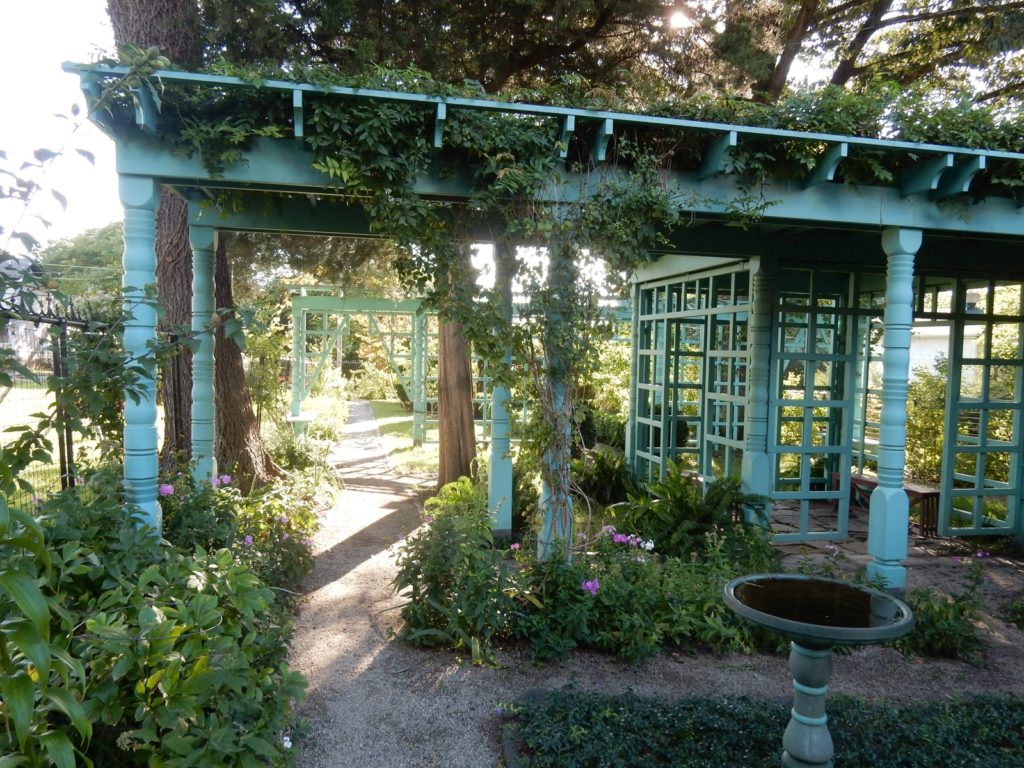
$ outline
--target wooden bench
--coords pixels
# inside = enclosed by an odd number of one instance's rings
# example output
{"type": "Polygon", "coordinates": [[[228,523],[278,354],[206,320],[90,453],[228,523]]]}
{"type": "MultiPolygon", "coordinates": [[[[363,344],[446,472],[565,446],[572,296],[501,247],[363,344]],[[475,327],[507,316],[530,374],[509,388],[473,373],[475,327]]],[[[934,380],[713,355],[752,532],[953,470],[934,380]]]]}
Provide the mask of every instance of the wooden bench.
{"type": "MultiPolygon", "coordinates": [[[[916,511],[920,535],[924,537],[933,537],[937,535],[937,526],[940,492],[938,487],[904,480],[903,488],[907,495],[910,508],[918,507],[916,511]]],[[[850,506],[866,510],[869,509],[871,493],[878,484],[878,478],[873,475],[850,473],[850,506]]],[[[841,475],[839,472],[832,472],[833,490],[840,490],[841,475]]]]}

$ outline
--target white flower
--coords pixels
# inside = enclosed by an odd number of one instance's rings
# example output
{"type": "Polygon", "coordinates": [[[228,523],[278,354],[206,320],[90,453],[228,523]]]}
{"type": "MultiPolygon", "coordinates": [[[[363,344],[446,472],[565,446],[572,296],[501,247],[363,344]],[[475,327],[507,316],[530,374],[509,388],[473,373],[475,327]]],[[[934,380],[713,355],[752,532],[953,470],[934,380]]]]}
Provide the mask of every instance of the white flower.
{"type": "Polygon", "coordinates": [[[654,550],[654,544],[653,540],[648,540],[643,543],[644,548],[649,552],[654,550]]]}
{"type": "Polygon", "coordinates": [[[292,745],[291,738],[286,735],[282,737],[282,744],[283,748],[287,750],[291,749],[292,745]]]}

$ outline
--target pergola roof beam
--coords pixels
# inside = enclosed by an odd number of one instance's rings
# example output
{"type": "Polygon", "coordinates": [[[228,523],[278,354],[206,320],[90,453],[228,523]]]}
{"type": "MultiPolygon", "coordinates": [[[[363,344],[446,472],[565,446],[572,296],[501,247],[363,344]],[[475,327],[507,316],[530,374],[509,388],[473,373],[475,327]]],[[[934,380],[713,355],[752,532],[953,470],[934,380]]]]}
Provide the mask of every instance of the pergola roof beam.
{"type": "MultiPolygon", "coordinates": [[[[272,79],[255,82],[236,77],[165,70],[158,70],[152,76],[168,82],[219,87],[259,88],[264,90],[299,91],[312,94],[334,95],[354,98],[429,105],[444,104],[457,107],[517,114],[547,115],[561,119],[569,116],[589,120],[609,120],[625,125],[723,132],[734,131],[740,136],[832,143],[846,142],[849,146],[896,152],[923,153],[954,153],[958,156],[984,155],[990,159],[1002,159],[1024,162],[1024,153],[952,147],[927,143],[919,143],[751,126],[734,125],[671,117],[511,102],[339,86],[323,86],[272,79]]],[[[126,66],[84,65],[67,62],[63,66],[65,71],[93,75],[100,78],[117,78],[130,72],[126,66]]]]}

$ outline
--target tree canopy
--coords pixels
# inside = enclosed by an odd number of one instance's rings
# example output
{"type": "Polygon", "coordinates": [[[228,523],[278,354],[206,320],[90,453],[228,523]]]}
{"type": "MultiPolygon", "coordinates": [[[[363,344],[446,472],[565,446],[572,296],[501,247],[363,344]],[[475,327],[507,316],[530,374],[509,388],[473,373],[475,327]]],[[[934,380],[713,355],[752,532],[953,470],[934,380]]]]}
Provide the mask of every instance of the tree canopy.
{"type": "Polygon", "coordinates": [[[203,4],[209,55],[238,63],[320,63],[352,75],[376,65],[392,68],[413,66],[449,83],[470,80],[488,93],[545,85],[565,77],[577,78],[635,101],[702,93],[745,96],[774,102],[788,84],[807,78],[805,65],[816,65],[812,79],[860,89],[879,79],[936,88],[971,85],[978,100],[1019,106],[1024,89],[1024,2],[1012,0],[753,0],[741,3],[722,0],[579,0],[571,3],[560,0],[416,0],[401,2],[290,0],[212,0],[203,4]]]}

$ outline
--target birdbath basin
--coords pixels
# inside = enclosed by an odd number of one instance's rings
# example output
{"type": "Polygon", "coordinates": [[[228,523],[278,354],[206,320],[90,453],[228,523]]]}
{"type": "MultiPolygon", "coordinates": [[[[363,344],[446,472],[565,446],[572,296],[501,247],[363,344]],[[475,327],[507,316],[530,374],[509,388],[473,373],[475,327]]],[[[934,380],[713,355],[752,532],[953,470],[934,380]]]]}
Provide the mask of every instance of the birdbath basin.
{"type": "Polygon", "coordinates": [[[825,702],[832,671],[832,650],[833,646],[872,644],[898,638],[913,628],[913,613],[904,602],[884,592],[833,579],[794,574],[762,574],[739,577],[725,585],[725,601],[732,610],[745,619],[791,639],[790,669],[793,676],[794,704],[783,739],[782,765],[786,768],[828,767],[833,765],[833,744],[827,725],[825,702]]]}

